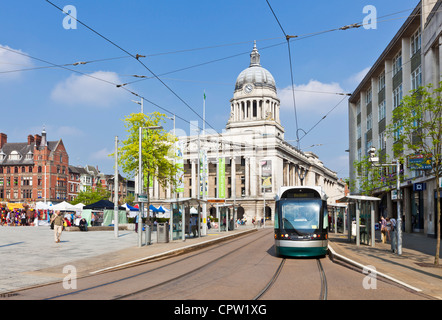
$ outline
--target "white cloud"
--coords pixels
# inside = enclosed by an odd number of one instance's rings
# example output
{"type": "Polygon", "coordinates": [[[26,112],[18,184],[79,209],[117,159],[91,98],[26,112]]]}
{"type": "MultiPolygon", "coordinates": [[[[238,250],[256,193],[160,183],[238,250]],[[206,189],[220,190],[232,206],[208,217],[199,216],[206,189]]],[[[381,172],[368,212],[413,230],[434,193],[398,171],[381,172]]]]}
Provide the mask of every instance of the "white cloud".
{"type": "Polygon", "coordinates": [[[123,90],[116,87],[111,84],[112,83],[118,84],[122,83],[117,74],[113,72],[97,71],[88,76],[84,75],[72,75],[64,81],[57,84],[51,94],[51,98],[55,101],[64,105],[74,105],[76,106],[84,104],[89,106],[98,107],[108,107],[115,104],[122,98],[123,90]],[[108,82],[98,80],[99,78],[108,82]]]}
{"type": "Polygon", "coordinates": [[[19,70],[29,68],[33,66],[31,58],[27,57],[23,51],[16,49],[11,48],[8,46],[0,44],[0,80],[8,80],[15,79],[19,78],[22,72],[16,71],[13,70],[19,70]],[[9,71],[15,71],[13,72],[7,72],[9,71]]]}
{"type": "Polygon", "coordinates": [[[353,90],[356,88],[363,79],[370,69],[370,67],[368,67],[364,69],[351,76],[347,79],[345,81],[346,86],[347,86],[353,90]]]}
{"type": "MultiPolygon", "coordinates": [[[[339,83],[325,83],[315,80],[310,80],[308,84],[297,85],[294,87],[295,91],[295,95],[296,107],[298,112],[305,112],[319,114],[324,114],[328,112],[345,97],[342,95],[338,95],[335,93],[345,93],[345,90],[341,87],[339,83]]],[[[293,98],[291,86],[278,90],[278,95],[281,102],[281,109],[289,110],[293,109],[293,98]]],[[[346,111],[346,108],[339,108],[340,111],[346,111]]]]}

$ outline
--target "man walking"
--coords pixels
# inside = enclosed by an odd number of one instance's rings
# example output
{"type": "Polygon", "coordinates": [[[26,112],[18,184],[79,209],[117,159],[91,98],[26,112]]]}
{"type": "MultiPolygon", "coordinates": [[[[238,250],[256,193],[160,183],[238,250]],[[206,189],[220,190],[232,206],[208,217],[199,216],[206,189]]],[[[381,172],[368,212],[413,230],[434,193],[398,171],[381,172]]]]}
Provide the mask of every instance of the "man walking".
{"type": "Polygon", "coordinates": [[[54,238],[56,243],[58,243],[60,242],[60,238],[63,228],[63,216],[59,213],[61,212],[57,210],[51,218],[51,223],[54,222],[54,238]]]}

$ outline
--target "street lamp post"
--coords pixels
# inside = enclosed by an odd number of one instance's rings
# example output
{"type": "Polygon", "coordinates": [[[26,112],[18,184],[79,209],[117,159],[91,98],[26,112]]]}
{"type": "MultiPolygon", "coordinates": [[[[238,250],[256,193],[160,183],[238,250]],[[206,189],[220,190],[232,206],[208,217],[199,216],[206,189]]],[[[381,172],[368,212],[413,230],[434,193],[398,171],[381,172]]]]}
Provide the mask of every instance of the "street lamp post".
{"type": "Polygon", "coordinates": [[[369,161],[373,163],[374,166],[382,167],[383,166],[396,166],[396,176],[397,204],[397,217],[396,221],[397,221],[396,227],[397,239],[397,254],[400,255],[402,254],[402,225],[401,212],[400,191],[400,162],[397,158],[396,163],[386,164],[376,164],[379,162],[379,158],[375,157],[376,147],[371,147],[369,151],[369,161]]]}
{"type": "MultiPolygon", "coordinates": [[[[159,130],[163,128],[162,126],[151,126],[147,127],[139,127],[139,157],[138,180],[138,194],[139,210],[138,217],[138,247],[142,247],[142,233],[141,235],[142,227],[142,215],[144,211],[144,198],[141,202],[140,196],[142,195],[143,191],[142,156],[142,130],[145,129],[155,130],[159,130]]],[[[150,230],[150,226],[146,225],[146,243],[149,244],[151,243],[150,238],[151,237],[150,230]]],[[[149,216],[149,208],[147,208],[147,213],[149,216]]],[[[147,203],[149,204],[149,199],[147,203]]],[[[148,192],[149,195],[149,189],[148,192]]]]}

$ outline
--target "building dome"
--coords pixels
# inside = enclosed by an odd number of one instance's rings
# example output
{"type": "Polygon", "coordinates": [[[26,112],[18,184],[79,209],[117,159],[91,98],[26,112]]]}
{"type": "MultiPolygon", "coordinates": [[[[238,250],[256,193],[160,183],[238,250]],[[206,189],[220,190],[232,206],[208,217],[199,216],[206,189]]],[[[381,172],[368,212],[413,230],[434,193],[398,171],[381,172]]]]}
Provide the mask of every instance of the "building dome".
{"type": "Polygon", "coordinates": [[[250,55],[251,59],[250,66],[246,69],[241,72],[237,78],[235,86],[235,91],[242,90],[244,86],[249,83],[253,85],[255,89],[256,88],[268,88],[272,90],[276,93],[276,86],[275,81],[271,73],[260,65],[260,56],[258,51],[256,47],[256,41],[254,47],[250,55]]]}

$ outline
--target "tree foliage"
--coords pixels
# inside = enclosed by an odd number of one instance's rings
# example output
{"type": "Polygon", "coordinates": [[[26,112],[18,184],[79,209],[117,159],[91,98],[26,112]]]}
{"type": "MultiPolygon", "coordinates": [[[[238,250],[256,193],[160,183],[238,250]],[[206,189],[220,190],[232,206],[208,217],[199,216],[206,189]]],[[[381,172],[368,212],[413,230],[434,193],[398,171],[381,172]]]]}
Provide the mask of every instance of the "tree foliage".
{"type": "MultiPolygon", "coordinates": [[[[437,194],[440,194],[439,179],[442,174],[442,166],[441,162],[442,154],[442,131],[441,127],[442,121],[442,81],[436,89],[431,83],[425,87],[420,87],[404,98],[399,106],[393,110],[393,122],[387,128],[387,133],[395,138],[394,149],[395,154],[410,154],[421,155],[427,157],[431,157],[431,169],[427,169],[435,178],[437,186],[437,194]]],[[[439,264],[440,236],[440,200],[437,196],[437,212],[438,216],[437,231],[437,246],[435,258],[435,264],[439,264]]]]}
{"type": "MultiPolygon", "coordinates": [[[[173,146],[177,139],[174,135],[168,133],[163,129],[157,130],[143,129],[142,142],[142,169],[143,177],[147,177],[147,183],[156,177],[161,186],[176,185],[176,180],[177,166],[173,160],[175,157],[173,146]]],[[[158,112],[154,112],[149,114],[137,113],[133,113],[127,116],[124,120],[126,130],[128,134],[126,139],[121,142],[118,151],[118,164],[128,176],[133,177],[138,174],[139,166],[139,128],[144,127],[161,126],[165,121],[164,119],[165,115],[158,112]]]]}
{"type": "Polygon", "coordinates": [[[86,187],[86,190],[82,191],[79,192],[77,197],[76,198],[76,199],[71,202],[69,202],[73,205],[80,203],[87,205],[103,200],[109,199],[111,192],[107,190],[99,183],[98,183],[95,188],[89,187],[91,186],[86,187]]]}

